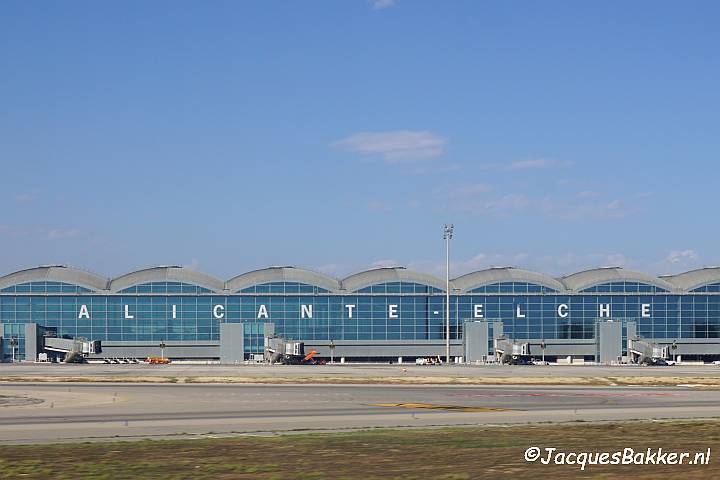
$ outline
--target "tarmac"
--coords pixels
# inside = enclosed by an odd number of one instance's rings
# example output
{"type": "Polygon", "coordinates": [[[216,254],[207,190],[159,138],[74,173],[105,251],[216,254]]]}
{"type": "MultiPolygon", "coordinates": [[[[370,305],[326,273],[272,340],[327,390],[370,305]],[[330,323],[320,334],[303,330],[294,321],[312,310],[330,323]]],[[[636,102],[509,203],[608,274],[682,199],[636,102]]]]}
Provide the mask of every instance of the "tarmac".
{"type": "Polygon", "coordinates": [[[720,390],[698,390],[688,387],[553,387],[393,385],[300,385],[49,383],[38,384],[6,383],[0,386],[0,395],[13,401],[0,404],[0,444],[73,442],[79,441],[128,440],[144,438],[173,438],[246,434],[265,435],[278,433],[375,428],[493,425],[545,422],[632,420],[640,419],[708,418],[720,416],[720,390]]]}
{"type": "Polygon", "coordinates": [[[720,416],[720,367],[715,365],[693,365],[662,367],[610,366],[498,366],[332,365],[298,366],[240,365],[54,364],[17,363],[0,365],[0,444],[119,440],[236,435],[240,434],[269,435],[278,433],[356,429],[517,424],[547,422],[709,418],[720,416]]]}

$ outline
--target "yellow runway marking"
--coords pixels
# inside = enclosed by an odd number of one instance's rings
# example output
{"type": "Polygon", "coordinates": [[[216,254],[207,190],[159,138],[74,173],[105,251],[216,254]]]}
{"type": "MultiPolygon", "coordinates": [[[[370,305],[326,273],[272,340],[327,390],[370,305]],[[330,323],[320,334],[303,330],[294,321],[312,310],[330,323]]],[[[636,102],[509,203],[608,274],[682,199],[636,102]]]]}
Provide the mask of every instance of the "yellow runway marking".
{"type": "Polygon", "coordinates": [[[481,412],[504,411],[508,411],[509,409],[502,408],[480,407],[449,405],[436,404],[418,403],[376,403],[367,405],[371,406],[404,408],[407,409],[423,409],[440,410],[466,412],[481,412]]]}

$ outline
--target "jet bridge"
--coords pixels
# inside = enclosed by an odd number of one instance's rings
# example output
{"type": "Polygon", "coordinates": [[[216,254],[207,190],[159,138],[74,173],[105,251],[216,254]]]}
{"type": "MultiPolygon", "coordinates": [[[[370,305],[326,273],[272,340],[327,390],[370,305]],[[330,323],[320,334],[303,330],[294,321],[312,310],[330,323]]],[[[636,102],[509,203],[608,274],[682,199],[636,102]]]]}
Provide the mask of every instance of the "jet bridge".
{"type": "Polygon", "coordinates": [[[628,349],[629,359],[631,363],[650,365],[664,364],[664,360],[669,358],[669,347],[660,345],[643,339],[640,337],[636,336],[628,339],[628,349]]]}
{"type": "Polygon", "coordinates": [[[98,354],[102,352],[101,343],[99,340],[89,341],[82,337],[74,338],[61,338],[46,336],[42,336],[40,348],[45,352],[54,352],[57,359],[62,358],[63,363],[83,363],[88,356],[92,354],[98,354]]]}
{"type": "Polygon", "coordinates": [[[508,364],[525,364],[530,363],[530,352],[529,343],[525,342],[519,342],[509,339],[503,335],[494,340],[494,346],[495,354],[501,363],[508,364]]]}
{"type": "Polygon", "coordinates": [[[305,351],[304,342],[293,341],[289,341],[274,334],[266,338],[266,345],[264,355],[265,361],[271,364],[277,363],[289,365],[297,365],[301,364],[314,363],[313,357],[317,355],[317,351],[313,350],[306,355],[305,351]]]}
{"type": "MultiPolygon", "coordinates": [[[[13,336],[9,338],[6,334],[4,340],[10,340],[15,343],[14,347],[24,346],[24,355],[18,356],[12,361],[29,361],[33,362],[40,361],[63,362],[84,362],[88,356],[102,353],[102,345],[100,340],[88,340],[82,337],[74,338],[68,335],[59,335],[57,327],[47,327],[34,322],[26,322],[22,330],[13,332],[13,336]]],[[[0,323],[0,339],[7,333],[0,323]]],[[[4,360],[0,355],[0,361],[4,360]]]]}

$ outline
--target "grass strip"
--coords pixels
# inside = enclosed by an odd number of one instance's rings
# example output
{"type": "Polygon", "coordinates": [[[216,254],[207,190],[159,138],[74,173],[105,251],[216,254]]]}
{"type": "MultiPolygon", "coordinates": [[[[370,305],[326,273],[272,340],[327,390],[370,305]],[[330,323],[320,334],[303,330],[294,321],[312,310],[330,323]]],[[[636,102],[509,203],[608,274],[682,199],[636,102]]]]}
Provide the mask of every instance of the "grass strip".
{"type": "Polygon", "coordinates": [[[699,479],[720,478],[720,457],[708,465],[591,466],[582,472],[577,466],[527,463],[523,454],[529,446],[554,447],[565,451],[582,452],[614,451],[629,447],[638,451],[660,447],[666,450],[700,452],[720,445],[720,421],[647,422],[553,424],[528,426],[453,428],[414,430],[373,430],[345,433],[299,434],[264,437],[246,436],[183,440],[146,440],[140,441],[11,446],[0,446],[0,478],[9,480],[34,478],[71,479],[294,479],[314,480],[433,479],[458,480],[481,478],[573,479],[578,478],[624,478],[645,479],[668,478],[699,479]]]}

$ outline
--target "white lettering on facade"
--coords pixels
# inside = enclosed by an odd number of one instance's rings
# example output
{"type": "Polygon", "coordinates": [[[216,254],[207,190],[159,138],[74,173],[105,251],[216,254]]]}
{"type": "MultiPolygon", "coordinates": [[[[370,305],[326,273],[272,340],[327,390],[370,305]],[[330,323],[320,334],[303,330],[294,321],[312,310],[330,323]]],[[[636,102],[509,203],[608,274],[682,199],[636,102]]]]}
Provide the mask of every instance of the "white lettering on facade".
{"type": "MultiPolygon", "coordinates": [[[[598,318],[611,318],[611,303],[598,303],[598,318]]],[[[301,306],[300,315],[302,319],[313,319],[313,304],[305,304],[301,306]]],[[[568,304],[562,303],[557,306],[556,311],[558,318],[565,318],[569,317],[570,308],[568,304]]],[[[221,319],[225,317],[225,306],[221,304],[213,305],[212,312],[214,318],[221,319]]],[[[640,305],[640,316],[643,318],[651,318],[652,303],[644,303],[640,305]]],[[[473,304],[473,318],[480,319],[484,319],[484,304],[473,304]]],[[[399,304],[388,304],[388,318],[395,319],[399,318],[399,304]]],[[[77,319],[90,319],[91,315],[87,304],[81,304],[77,319]]],[[[527,318],[528,312],[522,304],[516,304],[515,317],[519,319],[527,318]]],[[[258,319],[269,319],[269,313],[266,305],[259,305],[257,316],[258,319]]],[[[342,306],[347,309],[347,318],[353,319],[357,304],[346,304],[342,306]]],[[[133,319],[136,317],[131,313],[129,304],[124,304],[124,319],[133,319]]],[[[177,305],[171,305],[172,319],[178,319],[178,314],[177,305]]],[[[437,315],[441,313],[440,311],[431,311],[432,314],[437,315]]]]}

